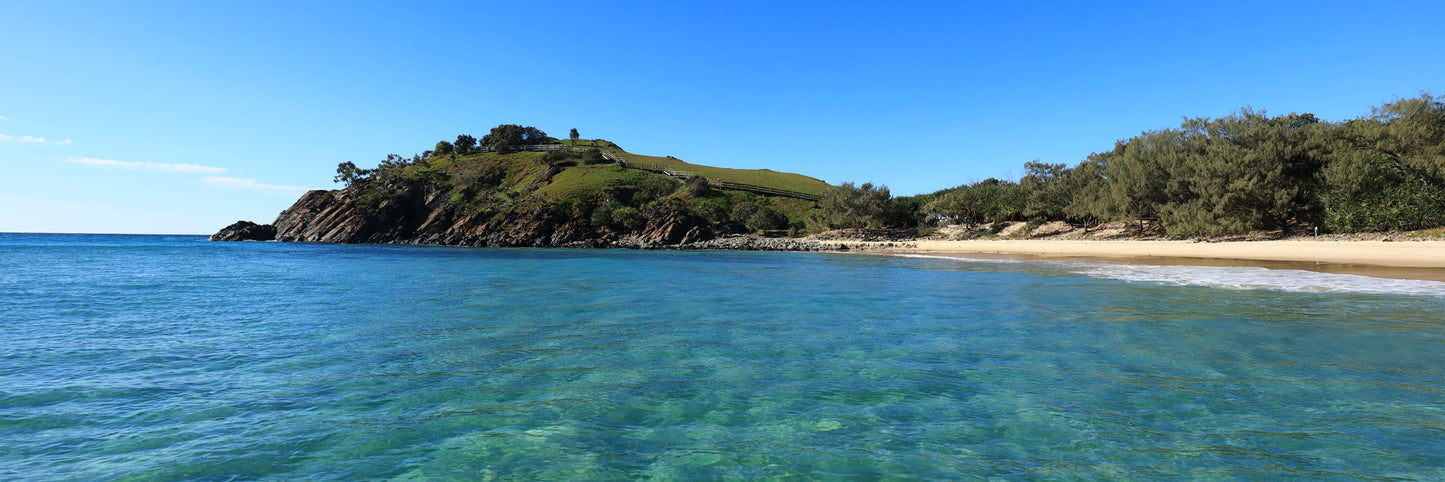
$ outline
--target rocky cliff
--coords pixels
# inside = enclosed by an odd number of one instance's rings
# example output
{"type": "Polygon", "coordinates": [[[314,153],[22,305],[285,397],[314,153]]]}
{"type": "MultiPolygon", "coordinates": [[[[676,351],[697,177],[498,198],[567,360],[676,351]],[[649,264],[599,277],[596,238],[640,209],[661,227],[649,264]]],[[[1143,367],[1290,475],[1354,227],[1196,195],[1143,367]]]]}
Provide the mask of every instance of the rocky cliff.
{"type": "Polygon", "coordinates": [[[393,199],[371,209],[358,202],[356,189],[330,191],[318,190],[307,192],[292,206],[281,213],[271,225],[262,225],[241,221],[225,228],[210,238],[214,241],[271,240],[299,242],[397,244],[422,244],[500,247],[570,247],[593,248],[616,247],[657,248],[691,244],[716,238],[719,227],[695,216],[677,205],[661,203],[641,213],[645,219],[640,228],[632,230],[590,226],[587,220],[558,216],[555,207],[546,204],[500,212],[462,212],[437,194],[419,199],[393,199]]]}
{"type": "MultiPolygon", "coordinates": [[[[817,208],[814,201],[772,193],[716,188],[700,175],[646,164],[641,168],[619,160],[627,154],[611,143],[590,142],[610,149],[615,162],[575,149],[561,148],[438,154],[432,151],[409,158],[391,155],[375,169],[360,169],[348,162],[338,167],[338,181],[348,184],[345,189],[309,191],[267,226],[240,221],[211,237],[212,241],[261,240],[337,243],[410,244],[501,247],[612,247],[657,248],[695,246],[721,237],[752,232],[800,232],[804,220],[817,208]]],[[[761,171],[708,169],[756,182],[788,186],[802,176],[761,171]]],[[[748,243],[734,249],[798,249],[770,242],[748,243]]]]}
{"type": "Polygon", "coordinates": [[[210,241],[265,241],[274,240],[276,233],[276,229],[274,225],[259,225],[253,222],[245,221],[239,221],[224,228],[209,238],[210,241]]]}
{"type": "Polygon", "coordinates": [[[730,224],[712,223],[691,213],[677,203],[661,203],[644,212],[645,221],[641,228],[631,231],[592,226],[584,219],[558,217],[554,206],[488,215],[484,213],[459,214],[458,209],[434,195],[413,204],[396,200],[371,209],[357,201],[357,189],[331,191],[317,190],[306,193],[291,207],[282,212],[272,224],[260,225],[242,220],[224,228],[209,240],[216,241],[272,240],[298,242],[396,244],[424,244],[487,247],[540,247],[779,251],[835,251],[881,249],[911,246],[892,237],[883,238],[855,232],[841,238],[813,236],[806,238],[769,238],[729,232],[730,224]]]}

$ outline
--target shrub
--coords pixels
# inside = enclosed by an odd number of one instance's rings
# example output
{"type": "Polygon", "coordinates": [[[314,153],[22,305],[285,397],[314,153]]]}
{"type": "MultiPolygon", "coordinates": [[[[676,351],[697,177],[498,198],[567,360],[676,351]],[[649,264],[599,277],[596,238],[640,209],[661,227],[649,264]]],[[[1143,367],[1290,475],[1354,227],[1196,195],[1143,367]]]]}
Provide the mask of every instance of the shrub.
{"type": "Polygon", "coordinates": [[[787,217],[781,213],[768,207],[762,206],[752,212],[744,223],[747,228],[754,231],[780,230],[789,228],[789,221],[787,217]]]}
{"type": "Polygon", "coordinates": [[[716,223],[726,221],[728,214],[726,210],[720,203],[709,200],[696,202],[689,208],[692,213],[711,222],[716,223]]]}
{"type": "Polygon", "coordinates": [[[1335,232],[1360,232],[1427,229],[1441,225],[1441,220],[1445,220],[1445,190],[1437,187],[1408,184],[1386,188],[1381,191],[1330,196],[1326,200],[1326,210],[1325,223],[1327,228],[1335,232]]]}
{"type": "Polygon", "coordinates": [[[539,159],[541,163],[549,165],[556,165],[565,163],[574,158],[575,154],[564,150],[558,150],[556,151],[549,151],[542,155],[539,159]]]}
{"type": "Polygon", "coordinates": [[[672,178],[661,176],[649,176],[638,185],[637,192],[633,197],[633,204],[640,205],[668,196],[678,189],[678,182],[672,178]]]}
{"type": "Polygon", "coordinates": [[[583,164],[597,164],[606,162],[606,158],[604,157],[599,149],[594,148],[583,151],[582,158],[583,164]]]}
{"type": "Polygon", "coordinates": [[[645,218],[636,208],[625,206],[616,209],[611,212],[611,220],[614,226],[619,226],[629,230],[634,230],[639,229],[645,225],[645,218]]]}
{"type": "Polygon", "coordinates": [[[590,224],[595,227],[611,226],[613,223],[613,212],[618,206],[614,203],[609,203],[597,207],[592,210],[589,217],[590,224]]]}
{"type": "Polygon", "coordinates": [[[684,184],[689,196],[696,198],[705,197],[712,193],[712,189],[707,179],[701,176],[694,176],[686,180],[684,184]]]}
{"type": "Polygon", "coordinates": [[[791,237],[797,237],[803,234],[806,228],[806,223],[802,221],[790,221],[788,228],[788,235],[791,237]]]}
{"type": "Polygon", "coordinates": [[[443,140],[437,143],[433,150],[435,155],[449,155],[454,152],[454,148],[453,144],[447,141],[443,140]]]}
{"type": "Polygon", "coordinates": [[[779,230],[788,228],[789,220],[784,214],[764,204],[754,201],[745,201],[736,205],[732,212],[732,219],[753,231],[779,230]]]}
{"type": "Polygon", "coordinates": [[[874,187],[870,182],[856,187],[850,182],[845,182],[839,186],[826,188],[820,202],[824,223],[830,227],[839,228],[883,227],[886,223],[886,218],[891,196],[887,187],[883,186],[874,187]]]}

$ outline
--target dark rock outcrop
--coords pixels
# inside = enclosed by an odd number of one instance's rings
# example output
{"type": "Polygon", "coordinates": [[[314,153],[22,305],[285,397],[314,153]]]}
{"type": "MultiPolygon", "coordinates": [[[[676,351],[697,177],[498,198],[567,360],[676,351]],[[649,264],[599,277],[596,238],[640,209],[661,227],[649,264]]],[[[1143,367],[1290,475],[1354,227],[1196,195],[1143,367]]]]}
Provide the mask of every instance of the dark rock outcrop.
{"type": "MultiPolygon", "coordinates": [[[[394,244],[425,244],[486,247],[666,248],[713,239],[718,234],[712,225],[680,207],[661,203],[643,212],[644,224],[635,230],[621,230],[613,226],[591,226],[583,213],[559,213],[554,205],[545,202],[517,203],[499,212],[489,209],[464,211],[439,194],[424,197],[410,194],[384,200],[364,199],[353,188],[333,191],[318,190],[307,192],[294,205],[280,213],[274,223],[274,238],[279,241],[298,242],[394,244]]],[[[230,240],[228,233],[235,225],[211,238],[215,240],[230,240]]]]}
{"type": "Polygon", "coordinates": [[[335,191],[316,190],[305,193],[294,205],[280,213],[272,225],[237,222],[213,236],[211,240],[266,239],[293,242],[393,244],[421,244],[486,247],[538,247],[790,251],[838,251],[895,247],[894,243],[868,243],[863,239],[819,239],[773,238],[733,234],[742,227],[710,222],[688,211],[681,203],[658,203],[640,213],[644,222],[634,229],[591,225],[586,211],[562,209],[546,201],[522,202],[502,207],[464,209],[452,204],[443,193],[424,196],[411,192],[381,200],[361,195],[359,190],[349,188],[335,191]]]}
{"type": "Polygon", "coordinates": [[[222,229],[210,237],[209,241],[269,241],[275,239],[277,231],[276,226],[269,224],[259,225],[253,222],[243,220],[232,224],[222,229]]]}

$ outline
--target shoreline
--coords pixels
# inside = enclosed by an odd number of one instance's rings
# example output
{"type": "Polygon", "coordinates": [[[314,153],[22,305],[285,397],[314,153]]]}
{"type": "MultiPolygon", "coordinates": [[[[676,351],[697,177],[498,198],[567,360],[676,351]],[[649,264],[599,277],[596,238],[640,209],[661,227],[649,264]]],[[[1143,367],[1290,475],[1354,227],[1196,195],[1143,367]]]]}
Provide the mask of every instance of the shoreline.
{"type": "Polygon", "coordinates": [[[1019,259],[1090,259],[1135,264],[1213,266],[1254,266],[1275,269],[1291,269],[1386,278],[1445,281],[1445,241],[1397,241],[1281,240],[1209,242],[1160,240],[920,240],[908,241],[909,247],[887,247],[865,251],[880,254],[900,254],[1019,259]]]}

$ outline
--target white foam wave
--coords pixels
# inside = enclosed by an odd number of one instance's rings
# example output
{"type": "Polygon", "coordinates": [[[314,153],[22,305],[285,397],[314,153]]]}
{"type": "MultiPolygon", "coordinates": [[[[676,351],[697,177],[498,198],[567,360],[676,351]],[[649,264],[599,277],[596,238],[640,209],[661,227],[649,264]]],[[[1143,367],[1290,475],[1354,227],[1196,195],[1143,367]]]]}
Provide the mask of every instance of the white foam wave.
{"type": "Polygon", "coordinates": [[[1004,264],[1021,262],[1020,260],[1003,258],[975,258],[956,256],[918,254],[917,254],[895,254],[892,256],[910,258],[937,259],[943,259],[957,261],[983,263],[997,263],[1004,264]]]}
{"type": "Polygon", "coordinates": [[[1089,276],[1135,282],[1150,282],[1183,286],[1199,286],[1243,290],[1275,290],[1309,292],[1426,295],[1445,296],[1445,282],[1422,280],[1380,278],[1357,275],[1255,267],[1236,267],[1148,265],[1101,263],[1082,265],[1072,271],[1089,276]]]}

